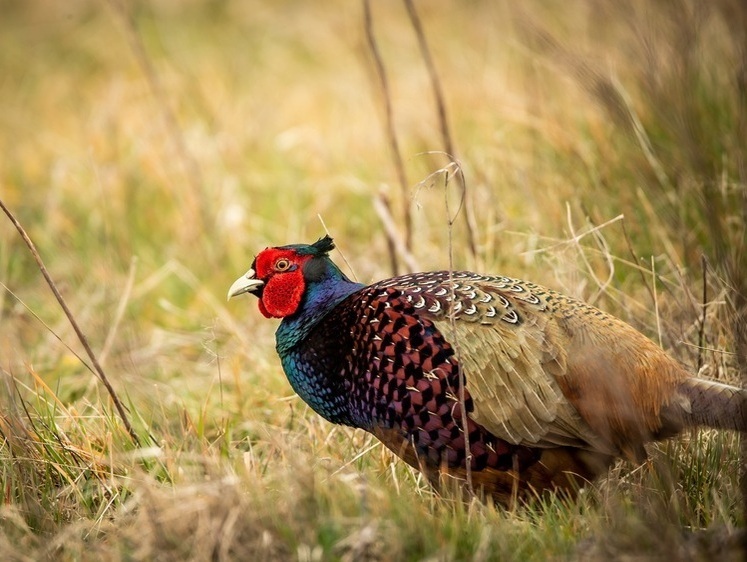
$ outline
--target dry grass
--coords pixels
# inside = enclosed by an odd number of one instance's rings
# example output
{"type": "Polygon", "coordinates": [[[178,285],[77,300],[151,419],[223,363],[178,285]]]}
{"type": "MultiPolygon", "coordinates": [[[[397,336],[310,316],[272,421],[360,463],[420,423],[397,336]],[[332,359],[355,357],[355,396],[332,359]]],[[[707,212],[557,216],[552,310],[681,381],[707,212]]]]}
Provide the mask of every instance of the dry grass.
{"type": "MultiPolygon", "coordinates": [[[[449,160],[426,152],[444,150],[430,82],[403,2],[371,2],[376,38],[389,78],[393,120],[412,187],[403,201],[391,159],[360,4],[175,0],[141,3],[48,0],[34,3],[0,1],[0,197],[24,224],[127,409],[143,448],[135,449],[104,388],[76,356],[83,351],[12,224],[0,221],[0,367],[2,371],[0,552],[6,560],[438,559],[515,560],[639,558],[702,559],[737,557],[738,528],[746,522],[740,505],[738,436],[705,431],[651,449],[654,461],[641,468],[621,465],[573,504],[554,498],[510,512],[435,495],[422,479],[362,433],[326,425],[292,394],[274,354],[274,324],[261,318],[249,301],[224,303],[226,287],[265,245],[313,240],[321,233],[320,214],[362,282],[388,276],[389,247],[372,202],[384,191],[397,218],[412,209],[413,258],[425,269],[448,266],[448,232],[442,183],[415,185],[449,160]]],[[[463,167],[474,218],[476,253],[467,252],[468,232],[460,220],[454,226],[454,265],[530,279],[584,297],[627,320],[708,376],[737,383],[746,348],[743,340],[746,198],[747,76],[744,12],[737,1],[616,4],[598,1],[508,3],[440,1],[416,3],[443,87],[451,134],[463,167]],[[704,278],[700,255],[710,261],[704,278]]]]}

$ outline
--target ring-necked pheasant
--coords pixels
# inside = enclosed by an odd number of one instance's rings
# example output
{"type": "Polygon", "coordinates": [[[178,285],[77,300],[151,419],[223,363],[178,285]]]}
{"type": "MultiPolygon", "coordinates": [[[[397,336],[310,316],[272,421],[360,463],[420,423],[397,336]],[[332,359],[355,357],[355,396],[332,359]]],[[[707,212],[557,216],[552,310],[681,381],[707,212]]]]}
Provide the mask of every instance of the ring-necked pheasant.
{"type": "Polygon", "coordinates": [[[686,427],[701,425],[747,431],[747,390],[691,377],[684,367],[629,325],[585,303],[525,281],[462,271],[419,273],[400,276],[366,286],[350,281],[327,256],[335,246],[328,236],[312,244],[268,248],[258,254],[250,270],[230,287],[228,298],[249,292],[258,297],[262,315],[282,319],[276,334],[276,348],[291,386],[312,408],[330,422],[362,428],[374,434],[391,450],[436,482],[440,471],[464,479],[468,462],[474,486],[504,505],[531,489],[564,488],[571,490],[604,472],[617,456],[639,461],[645,458],[644,443],[676,434],[686,427]],[[466,384],[460,388],[460,367],[466,384]]]}

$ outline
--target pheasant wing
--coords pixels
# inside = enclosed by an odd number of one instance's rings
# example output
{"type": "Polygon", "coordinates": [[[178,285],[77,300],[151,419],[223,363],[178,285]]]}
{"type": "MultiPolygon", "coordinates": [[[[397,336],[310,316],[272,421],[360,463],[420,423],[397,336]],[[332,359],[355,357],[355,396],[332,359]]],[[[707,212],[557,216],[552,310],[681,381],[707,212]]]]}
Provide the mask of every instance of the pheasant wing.
{"type": "Polygon", "coordinates": [[[558,385],[558,379],[567,372],[567,359],[564,349],[558,342],[561,336],[559,327],[546,312],[547,303],[522,283],[508,278],[480,276],[465,272],[439,272],[425,276],[421,274],[399,277],[395,285],[412,304],[421,316],[429,318],[457,351],[457,358],[465,373],[466,386],[473,400],[474,410],[469,417],[498,437],[511,443],[544,447],[575,446],[613,453],[616,448],[597,433],[586,423],[558,385]]]}

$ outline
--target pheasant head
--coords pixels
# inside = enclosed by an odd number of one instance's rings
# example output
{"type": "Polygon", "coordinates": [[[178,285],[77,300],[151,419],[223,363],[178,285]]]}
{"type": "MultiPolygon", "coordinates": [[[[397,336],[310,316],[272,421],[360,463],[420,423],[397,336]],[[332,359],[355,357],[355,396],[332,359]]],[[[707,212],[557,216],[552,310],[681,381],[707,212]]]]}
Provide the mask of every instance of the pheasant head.
{"type": "Polygon", "coordinates": [[[265,317],[274,318],[290,319],[305,311],[314,312],[333,305],[362,285],[351,282],[329,258],[328,253],[335,247],[332,238],[326,236],[311,244],[298,244],[278,247],[266,248],[257,255],[247,273],[234,282],[228,292],[228,299],[248,292],[258,297],[260,311],[265,317]]]}
{"type": "MultiPolygon", "coordinates": [[[[259,310],[265,317],[281,319],[276,335],[276,348],[287,376],[294,390],[319,413],[331,421],[344,424],[350,420],[345,393],[341,390],[342,378],[335,372],[316,363],[312,364],[299,348],[313,333],[320,323],[338,305],[349,296],[363,288],[363,285],[349,280],[327,255],[335,247],[330,236],[326,236],[311,244],[299,244],[267,248],[256,256],[249,270],[232,284],[228,292],[228,299],[248,292],[259,298],[259,310]]],[[[317,361],[327,361],[338,349],[334,339],[329,337],[329,345],[315,357],[317,361]]]]}

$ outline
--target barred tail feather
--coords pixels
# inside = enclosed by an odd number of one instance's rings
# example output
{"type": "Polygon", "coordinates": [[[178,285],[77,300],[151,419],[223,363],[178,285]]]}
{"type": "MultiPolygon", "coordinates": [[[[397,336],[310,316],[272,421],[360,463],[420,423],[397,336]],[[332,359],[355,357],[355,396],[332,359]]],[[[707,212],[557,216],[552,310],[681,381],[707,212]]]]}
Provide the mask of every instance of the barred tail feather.
{"type": "Polygon", "coordinates": [[[686,399],[683,405],[683,420],[685,426],[698,426],[702,425],[719,429],[727,429],[747,432],[747,390],[712,381],[701,379],[691,378],[684,381],[678,389],[686,399]]]}

